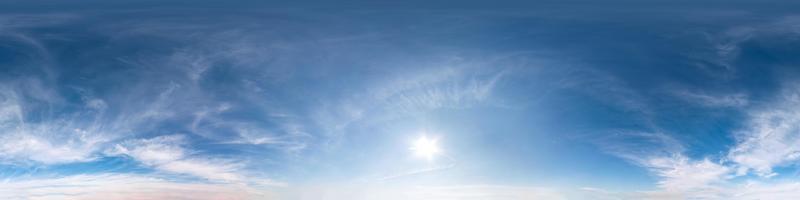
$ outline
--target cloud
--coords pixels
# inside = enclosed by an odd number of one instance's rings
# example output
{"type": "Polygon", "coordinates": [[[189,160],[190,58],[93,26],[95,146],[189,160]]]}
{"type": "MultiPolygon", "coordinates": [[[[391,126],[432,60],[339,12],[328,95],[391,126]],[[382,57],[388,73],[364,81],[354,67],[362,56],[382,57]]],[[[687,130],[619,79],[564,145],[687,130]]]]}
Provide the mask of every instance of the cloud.
{"type": "Polygon", "coordinates": [[[569,71],[568,79],[559,82],[558,88],[563,89],[569,89],[578,91],[589,95],[593,98],[610,105],[617,106],[623,109],[642,115],[642,117],[646,122],[654,114],[647,102],[647,97],[641,94],[630,86],[626,81],[606,72],[590,69],[577,68],[569,71]]]}
{"type": "Polygon", "coordinates": [[[685,150],[685,146],[677,140],[665,133],[657,132],[616,131],[613,131],[606,136],[595,140],[595,144],[604,151],[608,153],[628,160],[634,163],[649,167],[652,159],[661,158],[669,158],[682,155],[685,150]]]}
{"type": "Polygon", "coordinates": [[[320,125],[333,141],[340,139],[343,131],[353,124],[368,125],[420,114],[439,109],[464,109],[479,105],[487,105],[491,106],[496,98],[493,93],[505,76],[514,69],[479,68],[483,63],[473,63],[458,67],[436,67],[395,73],[387,78],[381,78],[365,84],[364,92],[344,96],[334,103],[324,104],[314,116],[315,123],[320,125]]]}
{"type": "Polygon", "coordinates": [[[290,132],[287,134],[270,134],[270,131],[259,129],[249,129],[246,127],[234,127],[235,131],[239,134],[240,138],[223,143],[230,144],[240,144],[261,145],[265,145],[282,150],[286,152],[293,153],[300,152],[308,147],[306,140],[309,136],[306,134],[294,134],[290,132]]]}
{"type": "Polygon", "coordinates": [[[258,199],[272,199],[270,192],[249,187],[245,185],[177,182],[159,178],[133,174],[94,174],[92,175],[80,175],[52,178],[41,178],[0,182],[0,199],[19,200],[25,199],[32,200],[64,199],[85,200],[121,200],[144,199],[184,199],[201,200],[206,199],[211,200],[226,199],[235,200],[258,199]]]}
{"type": "Polygon", "coordinates": [[[473,105],[485,101],[489,96],[499,80],[502,78],[507,71],[502,71],[486,74],[469,74],[467,69],[451,68],[447,67],[429,72],[419,72],[417,76],[404,76],[395,80],[386,82],[382,87],[373,88],[371,95],[376,102],[385,102],[385,106],[388,106],[390,110],[405,112],[414,112],[446,107],[456,108],[473,105]]]}
{"type": "MultiPolygon", "coordinates": [[[[753,101],[747,92],[721,93],[712,91],[680,89],[668,91],[673,95],[688,102],[708,107],[744,109],[747,119],[741,128],[731,133],[736,142],[720,157],[709,156],[691,157],[684,150],[685,146],[671,137],[661,134],[633,134],[626,133],[613,135],[597,144],[604,150],[645,168],[657,179],[658,188],[651,191],[623,192],[611,192],[603,190],[587,190],[599,195],[605,195],[620,199],[787,199],[798,198],[797,183],[790,180],[792,175],[783,174],[777,169],[785,167],[795,168],[800,160],[800,125],[800,115],[797,111],[800,106],[800,92],[797,82],[784,82],[782,90],[775,96],[777,100],[762,102],[753,101]]],[[[734,65],[742,51],[742,45],[753,40],[772,37],[796,36],[800,32],[799,19],[795,16],[756,25],[750,24],[730,28],[711,38],[713,55],[699,55],[710,64],[724,68],[724,72],[720,71],[713,71],[714,75],[720,75],[731,78],[736,69],[734,65]]]]}
{"type": "Polygon", "coordinates": [[[719,199],[742,200],[775,199],[793,199],[800,198],[800,182],[774,182],[770,183],[755,181],[745,181],[741,183],[729,183],[712,189],[688,191],[677,191],[659,190],[651,191],[615,192],[599,189],[595,189],[583,190],[582,194],[591,198],[587,199],[605,199],[628,200],[668,200],[683,199],[714,200],[719,199]]]}
{"type": "MultiPolygon", "coordinates": [[[[190,125],[190,129],[195,134],[216,140],[220,144],[256,145],[260,145],[290,153],[297,153],[302,151],[308,146],[308,142],[313,136],[305,131],[305,126],[290,120],[275,120],[279,124],[269,128],[255,121],[242,120],[221,118],[220,115],[224,114],[227,110],[231,109],[229,104],[223,104],[213,109],[202,109],[196,113],[194,118],[190,125]],[[229,134],[219,134],[221,132],[229,134]],[[223,135],[223,137],[218,136],[223,135]]],[[[281,119],[287,116],[280,116],[281,119]]]]}
{"type": "Polygon", "coordinates": [[[751,170],[760,176],[767,177],[778,175],[773,171],[773,168],[792,164],[800,159],[800,116],[797,110],[800,106],[800,93],[795,86],[791,86],[778,96],[778,101],[773,104],[759,110],[750,113],[750,119],[745,129],[736,134],[737,143],[730,151],[728,155],[729,159],[737,164],[738,168],[738,174],[742,175],[751,170]]]}
{"type": "Polygon", "coordinates": [[[684,100],[690,103],[696,104],[708,107],[740,107],[749,105],[749,100],[748,95],[743,93],[725,94],[718,95],[716,94],[710,94],[706,93],[687,90],[676,90],[671,93],[679,98],[684,100]]]}
{"type": "Polygon", "coordinates": [[[667,191],[676,192],[702,194],[710,190],[715,190],[718,186],[714,185],[722,183],[729,177],[728,175],[731,171],[729,168],[718,163],[713,162],[708,159],[704,159],[699,161],[693,161],[686,157],[678,155],[678,156],[662,158],[652,158],[645,164],[653,173],[661,179],[658,182],[659,187],[667,191]]]}
{"type": "Polygon", "coordinates": [[[162,171],[180,174],[186,174],[214,181],[233,182],[238,182],[243,181],[243,177],[235,172],[241,169],[241,164],[232,161],[220,159],[214,159],[201,156],[193,156],[185,147],[186,144],[185,137],[181,135],[165,135],[147,139],[128,140],[107,151],[107,155],[127,155],[145,165],[162,171]]]}
{"type": "Polygon", "coordinates": [[[29,135],[23,132],[10,135],[3,135],[0,140],[4,141],[0,146],[0,156],[15,162],[24,162],[27,160],[45,164],[54,164],[91,161],[97,158],[92,154],[97,147],[97,142],[77,139],[73,138],[73,140],[65,143],[56,143],[49,138],[45,138],[29,135]]]}
{"type": "Polygon", "coordinates": [[[777,19],[767,19],[770,21],[757,21],[753,23],[738,24],[715,33],[704,33],[705,39],[707,37],[711,53],[698,53],[695,55],[689,55],[691,59],[702,60],[697,65],[709,75],[728,79],[736,77],[737,69],[736,62],[742,51],[742,45],[752,41],[770,37],[784,35],[796,35],[800,33],[800,16],[783,16],[777,19]]]}
{"type": "MultiPolygon", "coordinates": [[[[611,195],[634,199],[715,199],[726,193],[720,193],[729,179],[734,177],[732,168],[720,162],[716,162],[708,158],[697,160],[692,159],[685,155],[685,146],[670,136],[664,133],[626,132],[622,131],[602,140],[598,144],[605,151],[625,159],[644,168],[657,178],[658,190],[635,193],[615,194],[611,195]]],[[[613,193],[603,192],[608,196],[613,193]]],[[[589,192],[599,192],[593,190],[589,192]]]]}
{"type": "MultiPolygon", "coordinates": [[[[12,52],[16,59],[0,71],[0,157],[0,165],[23,165],[28,170],[23,173],[3,173],[11,182],[20,177],[38,177],[44,174],[36,169],[47,169],[51,171],[69,170],[70,164],[87,165],[98,171],[109,171],[101,162],[107,156],[125,156],[140,163],[142,167],[153,169],[155,174],[166,174],[170,177],[201,179],[206,182],[272,187],[288,185],[283,182],[262,178],[273,174],[249,171],[262,166],[249,166],[247,151],[255,151],[237,145],[260,145],[270,148],[258,148],[258,155],[301,152],[313,136],[308,132],[304,122],[291,117],[297,115],[287,108],[301,105],[280,102],[268,105],[273,99],[263,96],[264,92],[253,88],[271,86],[272,76],[282,76],[284,73],[272,73],[272,67],[264,67],[273,56],[268,56],[271,46],[266,46],[261,35],[250,32],[225,29],[213,30],[204,25],[182,26],[178,23],[140,18],[131,21],[123,20],[119,24],[134,25],[121,27],[98,18],[92,19],[79,15],[13,15],[1,15],[0,20],[0,42],[10,44],[2,52],[12,52]],[[62,34],[62,30],[69,32],[73,22],[86,25],[86,30],[73,33],[93,38],[103,38],[102,49],[92,45],[78,45],[75,50],[51,55],[50,45],[60,42],[73,43],[72,33],[62,34]],[[117,50],[139,39],[145,43],[155,41],[170,41],[165,52],[133,54],[117,50]],[[50,57],[68,57],[77,64],[71,68],[63,68],[50,57]],[[215,80],[208,72],[215,70],[229,72],[233,80],[215,80]],[[194,148],[193,139],[203,140],[222,149],[194,148]],[[26,29],[41,26],[60,30],[44,34],[26,29]],[[261,113],[288,113],[281,117],[261,117],[261,113]],[[182,135],[159,135],[176,132],[186,133],[182,135]],[[95,57],[98,50],[105,56],[95,57]]],[[[222,23],[216,25],[227,26],[231,24],[222,23]]]]}
{"type": "Polygon", "coordinates": [[[733,194],[731,199],[795,199],[800,198],[800,182],[789,182],[775,183],[771,184],[767,183],[749,182],[738,188],[734,188],[731,192],[733,194]]]}
{"type": "Polygon", "coordinates": [[[94,159],[94,151],[100,148],[102,143],[107,140],[90,129],[84,129],[79,122],[57,120],[45,122],[27,121],[24,110],[19,94],[0,85],[0,132],[0,140],[4,141],[0,145],[0,157],[3,161],[18,164],[32,162],[46,164],[53,164],[90,161],[94,159]]]}
{"type": "Polygon", "coordinates": [[[684,154],[680,144],[669,136],[661,134],[635,133],[620,134],[600,145],[609,152],[633,162],[647,169],[658,178],[659,190],[650,191],[613,193],[613,195],[625,199],[788,199],[796,197],[800,194],[796,189],[799,183],[782,181],[784,179],[770,179],[781,175],[774,171],[775,168],[793,165],[800,160],[800,142],[796,142],[800,135],[800,115],[796,110],[800,105],[800,93],[795,84],[788,83],[783,91],[777,95],[777,100],[748,112],[749,118],[744,128],[735,133],[736,142],[724,157],[717,160],[711,158],[693,159],[684,154]],[[758,179],[748,175],[751,173],[758,175],[758,179]]]}

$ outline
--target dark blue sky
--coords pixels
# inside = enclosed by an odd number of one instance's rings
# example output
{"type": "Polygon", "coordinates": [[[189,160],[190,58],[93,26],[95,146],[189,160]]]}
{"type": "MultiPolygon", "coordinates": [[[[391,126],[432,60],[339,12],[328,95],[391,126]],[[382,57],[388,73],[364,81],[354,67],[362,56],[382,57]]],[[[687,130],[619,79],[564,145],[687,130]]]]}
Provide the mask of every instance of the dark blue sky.
{"type": "Polygon", "coordinates": [[[790,199],[799,197],[798,188],[800,76],[800,20],[796,3],[775,1],[769,3],[706,1],[594,2],[516,1],[496,2],[309,2],[111,1],[0,1],[0,192],[4,199],[54,198],[59,199],[175,199],[174,191],[186,191],[194,199],[655,199],[790,199]]]}

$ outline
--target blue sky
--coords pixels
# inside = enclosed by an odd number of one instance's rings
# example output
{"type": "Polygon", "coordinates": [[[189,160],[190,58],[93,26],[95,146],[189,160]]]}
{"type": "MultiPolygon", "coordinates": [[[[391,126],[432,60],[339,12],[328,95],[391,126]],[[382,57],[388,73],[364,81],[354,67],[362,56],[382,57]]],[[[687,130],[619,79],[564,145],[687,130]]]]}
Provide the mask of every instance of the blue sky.
{"type": "Polygon", "coordinates": [[[800,199],[800,113],[800,48],[800,21],[796,3],[778,1],[760,4],[739,1],[563,2],[542,1],[490,3],[475,1],[297,3],[186,1],[82,1],[0,1],[0,198],[9,199],[469,199],[800,199]]]}

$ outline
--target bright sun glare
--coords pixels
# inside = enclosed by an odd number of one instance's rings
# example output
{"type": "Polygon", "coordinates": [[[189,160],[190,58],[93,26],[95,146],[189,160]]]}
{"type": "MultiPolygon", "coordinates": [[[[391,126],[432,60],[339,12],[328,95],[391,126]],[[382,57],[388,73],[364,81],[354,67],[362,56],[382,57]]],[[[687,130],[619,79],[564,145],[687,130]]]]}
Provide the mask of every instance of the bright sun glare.
{"type": "Polygon", "coordinates": [[[437,140],[433,139],[430,139],[425,136],[423,136],[418,139],[414,141],[412,145],[411,150],[414,151],[415,155],[427,158],[428,160],[432,160],[434,156],[435,156],[440,153],[440,149],[437,144],[437,140]]]}

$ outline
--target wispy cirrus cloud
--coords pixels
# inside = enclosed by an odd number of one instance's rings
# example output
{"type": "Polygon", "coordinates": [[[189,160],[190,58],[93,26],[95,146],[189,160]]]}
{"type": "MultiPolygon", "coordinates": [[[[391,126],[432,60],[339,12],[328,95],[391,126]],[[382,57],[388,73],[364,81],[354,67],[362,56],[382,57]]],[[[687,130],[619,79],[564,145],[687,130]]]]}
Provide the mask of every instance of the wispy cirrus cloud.
{"type": "Polygon", "coordinates": [[[670,157],[652,158],[645,164],[653,173],[661,179],[658,182],[659,187],[668,192],[673,192],[686,195],[692,198],[719,198],[713,191],[718,190],[725,181],[731,177],[729,175],[732,170],[728,167],[716,162],[711,161],[707,158],[702,160],[693,160],[681,155],[670,157]]]}
{"type": "Polygon", "coordinates": [[[794,110],[800,102],[800,96],[795,83],[787,83],[774,102],[756,108],[748,113],[749,118],[746,122],[746,126],[735,133],[736,142],[722,158],[711,158],[693,159],[683,153],[683,144],[664,134],[619,134],[603,148],[613,154],[627,159],[647,169],[658,178],[659,190],[616,193],[615,195],[623,199],[672,199],[677,198],[700,199],[776,199],[796,197],[800,194],[794,190],[798,183],[772,178],[786,176],[774,171],[775,168],[790,166],[800,159],[800,150],[794,147],[799,145],[794,138],[799,138],[797,125],[800,117],[794,110]],[[761,178],[752,178],[750,174],[756,175],[761,178]]]}
{"type": "Polygon", "coordinates": [[[91,161],[97,157],[93,153],[100,148],[102,143],[108,140],[102,135],[97,133],[90,126],[88,130],[84,125],[91,122],[59,120],[42,122],[37,120],[29,121],[26,115],[36,108],[25,108],[30,105],[21,104],[25,99],[21,97],[21,94],[5,87],[0,87],[0,124],[0,138],[4,141],[0,146],[0,160],[9,163],[19,164],[32,162],[42,164],[54,164],[91,161]]]}
{"type": "Polygon", "coordinates": [[[800,192],[796,192],[800,186],[800,182],[784,181],[768,182],[752,180],[743,183],[727,184],[702,190],[682,191],[654,190],[653,191],[615,192],[597,189],[584,190],[583,194],[595,199],[635,200],[639,199],[656,200],[691,199],[723,199],[742,200],[765,199],[792,199],[800,197],[800,192]]]}
{"type": "Polygon", "coordinates": [[[109,156],[124,155],[128,156],[147,166],[166,172],[180,174],[185,174],[206,179],[213,181],[234,182],[239,182],[243,181],[242,176],[236,172],[242,168],[241,163],[220,159],[216,159],[199,156],[193,156],[191,150],[186,149],[187,142],[185,136],[181,135],[165,135],[147,139],[141,139],[129,140],[116,145],[111,149],[106,152],[109,156]]]}
{"type": "Polygon", "coordinates": [[[314,119],[335,140],[341,136],[341,132],[353,124],[368,125],[382,122],[388,120],[417,115],[439,109],[462,109],[480,105],[492,105],[494,100],[492,95],[494,90],[503,79],[512,69],[500,69],[492,68],[481,70],[471,70],[483,65],[482,63],[465,63],[463,67],[435,67],[417,71],[399,72],[388,78],[376,80],[365,88],[365,92],[342,97],[333,104],[323,104],[320,112],[316,113],[314,119]]]}
{"type": "MultiPolygon", "coordinates": [[[[20,44],[26,46],[12,49],[23,58],[38,58],[34,59],[22,59],[22,66],[15,65],[2,70],[8,74],[24,74],[24,76],[2,76],[0,82],[2,93],[2,125],[5,151],[0,154],[3,160],[31,161],[47,165],[94,161],[109,146],[114,146],[117,142],[134,140],[155,130],[168,126],[177,129],[189,126],[189,133],[220,143],[237,144],[271,145],[290,153],[304,149],[309,136],[303,128],[301,123],[277,121],[266,123],[256,120],[231,119],[224,116],[227,107],[240,108],[243,102],[234,100],[249,99],[254,102],[263,100],[255,90],[242,90],[240,98],[224,99],[212,98],[222,89],[238,88],[245,85],[232,84],[227,88],[205,87],[202,80],[208,75],[204,71],[215,69],[248,69],[243,71],[232,70],[232,75],[263,74],[270,69],[252,67],[261,64],[268,49],[248,42],[259,38],[247,40],[239,37],[252,33],[235,31],[216,31],[199,26],[177,26],[175,21],[139,19],[122,22],[129,26],[121,27],[98,21],[90,20],[91,31],[83,32],[96,37],[109,38],[109,45],[125,45],[124,39],[147,37],[160,41],[166,40],[180,42],[193,41],[192,45],[181,46],[164,55],[160,54],[129,55],[121,52],[111,59],[98,59],[93,62],[127,69],[122,71],[108,70],[102,68],[78,67],[74,70],[64,70],[53,62],[48,43],[70,36],[57,34],[44,35],[24,29],[39,27],[62,27],[74,22],[87,22],[83,15],[3,15],[0,20],[3,25],[1,41],[16,45],[20,44]],[[195,32],[214,39],[198,39],[203,37],[175,37],[195,32]],[[72,77],[82,76],[72,72],[84,73],[86,79],[75,81],[72,77]],[[87,82],[104,83],[108,88],[97,87],[87,82]],[[220,131],[209,127],[222,127],[230,131],[220,131]],[[196,112],[199,108],[209,108],[207,112],[196,112]],[[237,38],[239,42],[229,42],[231,38],[237,38]],[[228,132],[241,133],[229,137],[228,132]],[[220,68],[220,63],[230,64],[220,68]],[[100,78],[93,74],[104,74],[100,78]],[[273,122],[278,128],[270,127],[273,122]]],[[[256,107],[273,112],[255,103],[234,112],[241,112],[256,107]]],[[[91,46],[78,52],[94,52],[91,46]]],[[[223,23],[214,26],[227,26],[223,23]]],[[[172,20],[184,20],[179,17],[172,20]]],[[[258,82],[252,85],[262,85],[258,82]]]]}
{"type": "Polygon", "coordinates": [[[0,182],[0,198],[13,200],[30,199],[71,199],[94,200],[156,199],[224,199],[237,200],[274,198],[269,191],[252,188],[245,185],[180,182],[150,176],[134,174],[94,174],[92,175],[78,175],[62,177],[29,179],[0,182]]]}
{"type": "Polygon", "coordinates": [[[777,101],[771,105],[765,107],[750,113],[750,119],[746,128],[735,135],[737,139],[737,143],[731,150],[728,155],[729,159],[737,164],[737,170],[739,175],[743,175],[749,172],[753,172],[760,176],[769,177],[779,175],[773,171],[773,168],[792,164],[800,159],[800,143],[796,139],[800,137],[800,116],[795,110],[800,104],[800,95],[795,84],[790,83],[777,97],[777,101]]]}
{"type": "Polygon", "coordinates": [[[652,126],[649,121],[654,113],[648,102],[649,100],[647,95],[644,95],[631,86],[629,82],[619,77],[609,73],[589,68],[575,68],[567,71],[568,78],[559,82],[557,86],[560,89],[565,89],[578,91],[586,94],[604,103],[618,107],[637,114],[640,120],[644,121],[648,126],[652,126]]]}
{"type": "Polygon", "coordinates": [[[744,23],[731,26],[718,31],[711,31],[703,34],[708,46],[707,52],[699,53],[688,53],[690,58],[700,61],[695,64],[701,69],[707,72],[710,76],[731,80],[738,76],[744,76],[739,71],[742,66],[737,66],[737,59],[741,58],[743,47],[746,43],[772,37],[780,37],[788,35],[795,35],[800,33],[800,17],[792,15],[755,20],[749,23],[744,23]]]}
{"type": "Polygon", "coordinates": [[[743,93],[721,94],[710,94],[706,92],[695,91],[685,90],[673,90],[672,93],[677,97],[690,103],[710,107],[741,107],[749,105],[749,98],[747,94],[743,93]]]}
{"type": "Polygon", "coordinates": [[[711,198],[717,193],[707,193],[715,190],[729,178],[733,169],[719,162],[715,162],[708,158],[700,160],[692,159],[685,155],[685,145],[666,134],[662,133],[632,132],[620,132],[600,141],[599,146],[607,152],[625,159],[648,170],[658,178],[657,185],[661,191],[688,197],[696,197],[711,198]],[[713,196],[693,196],[691,195],[704,195],[708,194],[713,196]]]}

